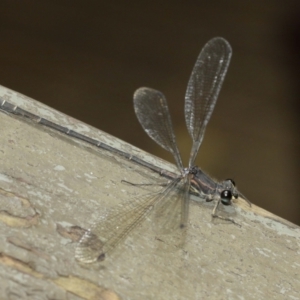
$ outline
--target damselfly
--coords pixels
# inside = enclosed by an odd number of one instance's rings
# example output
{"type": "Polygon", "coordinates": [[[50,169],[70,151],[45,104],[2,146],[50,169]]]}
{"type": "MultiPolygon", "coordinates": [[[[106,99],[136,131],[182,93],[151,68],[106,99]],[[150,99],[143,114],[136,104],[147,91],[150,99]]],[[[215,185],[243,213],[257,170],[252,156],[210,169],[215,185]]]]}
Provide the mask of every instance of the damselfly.
{"type": "Polygon", "coordinates": [[[232,198],[242,197],[251,205],[249,201],[237,190],[233,181],[229,179],[222,182],[217,182],[204,173],[199,167],[193,165],[203,138],[206,127],[212,113],[226,73],[228,68],[232,52],[231,46],[225,39],[217,37],[209,41],[204,47],[198,57],[189,80],[185,97],[185,119],[187,128],[193,142],[188,167],[184,168],[176,142],[168,107],[165,96],[159,91],[147,87],[139,88],[134,94],[134,107],[137,118],[148,135],[162,147],[173,154],[180,173],[171,180],[164,189],[157,193],[150,193],[136,197],[127,202],[119,205],[100,217],[98,222],[83,235],[76,250],[76,259],[84,263],[90,263],[100,260],[104,260],[107,255],[151,214],[154,213],[168,219],[163,222],[165,231],[183,229],[187,227],[189,203],[189,192],[192,191],[207,201],[216,201],[213,211],[212,216],[231,221],[235,223],[232,219],[217,215],[216,211],[220,203],[230,206],[232,198]]]}

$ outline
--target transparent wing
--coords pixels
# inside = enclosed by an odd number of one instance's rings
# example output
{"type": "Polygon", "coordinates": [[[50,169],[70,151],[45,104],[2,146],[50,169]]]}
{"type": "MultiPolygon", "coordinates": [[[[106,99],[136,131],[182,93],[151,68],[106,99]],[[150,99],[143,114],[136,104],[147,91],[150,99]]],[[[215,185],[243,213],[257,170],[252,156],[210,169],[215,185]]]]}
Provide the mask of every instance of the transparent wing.
{"type": "Polygon", "coordinates": [[[134,94],[134,107],[137,118],[147,134],[162,147],[173,154],[178,168],[181,170],[183,167],[182,162],[176,142],[170,115],[166,99],[162,93],[156,90],[149,88],[144,87],[138,89],[134,94]]]}
{"type": "Polygon", "coordinates": [[[159,203],[155,209],[154,215],[154,219],[151,220],[153,225],[156,230],[156,237],[160,242],[157,249],[162,256],[162,253],[168,253],[183,249],[185,242],[188,220],[189,196],[190,179],[189,176],[186,176],[177,184],[175,188],[171,190],[169,196],[163,201],[159,203]]]}
{"type": "Polygon", "coordinates": [[[225,39],[218,37],[210,40],[203,48],[198,57],[189,80],[185,97],[185,117],[187,128],[191,137],[192,137],[193,143],[189,162],[189,166],[193,165],[204,135],[205,129],[213,111],[214,107],[228,68],[232,52],[231,46],[229,44],[225,39]]]}
{"type": "Polygon", "coordinates": [[[160,202],[155,209],[155,217],[156,219],[155,224],[158,224],[159,228],[159,232],[170,235],[178,229],[182,229],[187,226],[188,216],[189,200],[190,176],[186,176],[180,181],[179,181],[169,193],[168,197],[163,201],[160,202]]]}
{"type": "Polygon", "coordinates": [[[98,261],[104,260],[107,255],[137,227],[140,225],[153,210],[157,204],[167,199],[170,193],[182,179],[180,177],[175,179],[164,189],[158,193],[154,193],[138,196],[117,206],[109,211],[106,215],[102,216],[96,224],[83,235],[76,250],[75,256],[78,261],[85,263],[92,263],[98,261]]]}

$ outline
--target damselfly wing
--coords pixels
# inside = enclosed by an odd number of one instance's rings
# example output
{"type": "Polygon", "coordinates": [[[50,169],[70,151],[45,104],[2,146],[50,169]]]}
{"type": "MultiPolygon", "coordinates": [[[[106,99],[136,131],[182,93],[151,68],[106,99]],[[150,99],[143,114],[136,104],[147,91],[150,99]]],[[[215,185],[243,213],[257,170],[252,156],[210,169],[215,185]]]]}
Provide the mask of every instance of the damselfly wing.
{"type": "Polygon", "coordinates": [[[194,165],[195,159],[203,139],[205,130],[213,111],[231,59],[232,51],[231,47],[225,39],[218,37],[212,39],[204,46],[197,59],[188,83],[185,99],[185,115],[186,125],[193,142],[188,167],[184,168],[175,137],[168,106],[164,95],[158,91],[147,87],[139,88],[134,94],[134,107],[137,118],[147,134],[162,147],[173,154],[179,172],[178,176],[173,179],[159,192],[142,195],[134,198],[111,209],[108,213],[101,216],[98,222],[91,227],[82,237],[76,249],[76,259],[81,262],[88,263],[104,260],[108,254],[112,251],[136,228],[152,213],[165,219],[162,223],[165,230],[183,230],[187,227],[189,203],[189,191],[192,191],[207,201],[216,201],[212,215],[219,218],[234,221],[217,215],[216,210],[219,204],[229,205],[233,197],[237,198],[240,196],[250,203],[236,188],[234,182],[229,179],[222,182],[217,182],[211,178],[198,167],[194,165]]]}

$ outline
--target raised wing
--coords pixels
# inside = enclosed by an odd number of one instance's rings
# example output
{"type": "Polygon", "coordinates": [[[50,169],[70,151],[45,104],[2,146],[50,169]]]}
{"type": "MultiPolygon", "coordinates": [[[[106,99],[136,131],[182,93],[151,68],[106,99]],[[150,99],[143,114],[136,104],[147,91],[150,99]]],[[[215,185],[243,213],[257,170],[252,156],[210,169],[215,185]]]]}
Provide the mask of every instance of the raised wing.
{"type": "Polygon", "coordinates": [[[225,39],[218,37],[210,40],[204,47],[198,57],[189,80],[185,97],[185,118],[188,131],[193,140],[193,144],[189,161],[189,167],[193,166],[197,154],[204,135],[205,129],[213,111],[219,93],[227,71],[232,53],[231,47],[225,39]]]}
{"type": "Polygon", "coordinates": [[[166,99],[162,93],[156,90],[149,88],[143,87],[136,90],[134,94],[134,107],[136,115],[140,123],[147,134],[162,147],[173,154],[178,168],[181,170],[183,169],[183,165],[176,142],[174,132],[168,107],[166,99]]]}

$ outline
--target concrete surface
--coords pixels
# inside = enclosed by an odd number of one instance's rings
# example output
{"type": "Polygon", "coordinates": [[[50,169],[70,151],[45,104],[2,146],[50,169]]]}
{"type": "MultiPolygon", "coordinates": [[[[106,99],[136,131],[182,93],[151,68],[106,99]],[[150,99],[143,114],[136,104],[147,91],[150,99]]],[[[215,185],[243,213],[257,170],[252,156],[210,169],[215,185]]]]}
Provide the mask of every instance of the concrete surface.
{"type": "MultiPolygon", "coordinates": [[[[129,161],[62,135],[36,124],[4,113],[0,113],[0,262],[0,299],[193,299],[300,299],[300,249],[300,228],[256,206],[250,208],[239,198],[232,209],[227,212],[242,226],[211,220],[212,203],[205,203],[193,196],[190,205],[189,225],[183,250],[169,245],[163,237],[158,238],[150,220],[145,221],[105,262],[91,265],[79,265],[74,258],[75,248],[82,233],[110,208],[137,195],[145,193],[142,188],[128,186],[120,181],[124,179],[136,183],[166,181],[158,175],[129,161]]],[[[170,169],[174,167],[107,134],[53,110],[29,98],[1,86],[0,96],[23,108],[115,146],[170,169]]]]}

